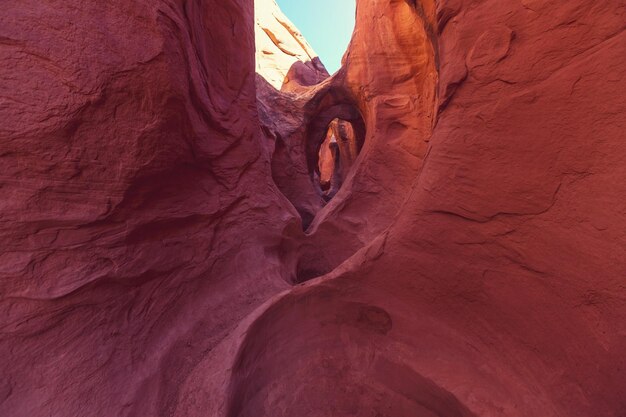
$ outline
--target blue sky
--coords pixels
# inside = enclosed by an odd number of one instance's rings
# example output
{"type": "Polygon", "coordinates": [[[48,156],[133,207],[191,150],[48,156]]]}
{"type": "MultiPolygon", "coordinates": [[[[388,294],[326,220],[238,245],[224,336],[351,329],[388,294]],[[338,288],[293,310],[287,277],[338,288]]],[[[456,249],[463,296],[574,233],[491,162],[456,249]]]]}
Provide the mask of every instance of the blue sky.
{"type": "Polygon", "coordinates": [[[331,75],[340,68],[341,59],[347,47],[354,29],[355,5],[355,0],[276,0],[280,7],[287,16],[298,28],[317,53],[331,75]]]}

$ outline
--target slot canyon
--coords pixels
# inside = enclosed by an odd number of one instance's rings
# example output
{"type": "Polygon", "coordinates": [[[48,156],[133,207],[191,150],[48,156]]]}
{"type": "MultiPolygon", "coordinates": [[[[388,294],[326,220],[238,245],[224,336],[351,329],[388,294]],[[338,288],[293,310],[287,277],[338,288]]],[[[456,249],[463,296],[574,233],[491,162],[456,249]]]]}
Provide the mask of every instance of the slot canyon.
{"type": "Polygon", "coordinates": [[[333,75],[274,0],[16,0],[3,2],[0,24],[0,417],[626,417],[626,0],[357,0],[354,32],[339,69],[333,75]]]}

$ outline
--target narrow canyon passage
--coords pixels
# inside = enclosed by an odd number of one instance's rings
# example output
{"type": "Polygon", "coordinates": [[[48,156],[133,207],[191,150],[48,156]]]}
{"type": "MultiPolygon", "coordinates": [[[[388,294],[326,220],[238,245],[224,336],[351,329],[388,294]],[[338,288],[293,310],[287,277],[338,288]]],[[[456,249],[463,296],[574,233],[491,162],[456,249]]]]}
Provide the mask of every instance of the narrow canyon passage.
{"type": "MultiPolygon", "coordinates": [[[[524,244],[497,237],[511,233],[520,237],[527,233],[515,218],[485,219],[458,211],[468,204],[478,211],[489,213],[471,194],[504,191],[491,183],[495,167],[485,168],[487,154],[494,161],[515,160],[508,170],[534,166],[533,157],[520,165],[519,153],[502,154],[497,144],[502,139],[462,115],[477,96],[493,90],[514,98],[519,94],[492,85],[510,52],[514,31],[500,27],[480,34],[468,23],[477,12],[465,12],[459,3],[376,1],[358,9],[356,30],[340,72],[313,85],[290,74],[286,108],[290,116],[300,113],[294,128],[271,135],[284,144],[274,155],[290,149],[289,165],[273,163],[274,178],[284,178],[278,171],[300,166],[287,182],[276,182],[300,214],[307,237],[299,238],[295,283],[308,283],[276,298],[256,319],[239,350],[230,385],[229,417],[264,415],[375,416],[466,416],[587,415],[590,408],[616,416],[625,408],[615,390],[623,376],[609,366],[625,348],[618,343],[610,360],[603,356],[592,331],[579,328],[587,319],[535,283],[529,260],[517,255],[524,244]],[[544,384],[547,377],[566,363],[552,343],[554,333],[582,344],[587,368],[567,378],[569,384],[583,384],[586,375],[594,374],[610,391],[585,391],[613,404],[588,406],[585,395],[576,404],[558,399],[560,389],[575,397],[573,390],[544,384]],[[541,350],[528,351],[507,328],[512,325],[541,350]],[[458,31],[466,24],[476,43],[467,45],[458,31]],[[316,192],[303,192],[311,185],[294,179],[299,174],[308,173],[316,192]],[[462,142],[456,140],[459,120],[467,122],[462,142]],[[457,199],[449,197],[459,188],[469,194],[457,199]],[[460,143],[476,141],[478,152],[460,143]],[[461,88],[472,91],[454,101],[461,88]],[[423,166],[427,154],[431,160],[431,170],[423,166]],[[542,318],[559,316],[551,324],[542,318]],[[512,293],[525,300],[520,306],[512,293]],[[449,36],[440,39],[447,26],[449,36]]],[[[494,206],[532,222],[551,189],[547,183],[529,195],[525,185],[509,184],[517,191],[505,191],[513,199],[487,198],[494,206]],[[532,200],[530,207],[519,198],[532,200]]],[[[506,18],[509,6],[492,2],[481,6],[494,21],[507,20],[521,32],[524,13],[506,18]]],[[[507,124],[500,130],[515,137],[517,119],[502,115],[507,124]]],[[[272,120],[285,120],[274,107],[272,120]]],[[[510,58],[523,63],[525,54],[510,58]]],[[[558,85],[548,96],[561,94],[558,85]]],[[[624,271],[624,263],[609,276],[624,271]]],[[[264,89],[258,90],[263,109],[264,89]]],[[[483,109],[475,117],[483,121],[483,109]]],[[[515,138],[508,142],[516,150],[515,138]]]]}
{"type": "Polygon", "coordinates": [[[581,0],[357,0],[354,24],[336,20],[346,1],[207,0],[68,0],[52,3],[26,0],[6,3],[0,19],[0,308],[0,417],[101,416],[218,417],[626,417],[626,258],[626,148],[623,138],[626,110],[626,9],[623,0],[592,2],[581,0]],[[278,6],[291,10],[308,7],[302,30],[317,27],[327,40],[347,29],[353,36],[332,67],[316,53],[315,35],[308,39],[278,6]]]}
{"type": "Polygon", "coordinates": [[[352,124],[348,121],[336,118],[328,125],[328,129],[320,146],[317,156],[317,165],[314,169],[313,176],[320,190],[325,201],[329,201],[339,190],[345,178],[354,164],[360,150],[352,124]]]}

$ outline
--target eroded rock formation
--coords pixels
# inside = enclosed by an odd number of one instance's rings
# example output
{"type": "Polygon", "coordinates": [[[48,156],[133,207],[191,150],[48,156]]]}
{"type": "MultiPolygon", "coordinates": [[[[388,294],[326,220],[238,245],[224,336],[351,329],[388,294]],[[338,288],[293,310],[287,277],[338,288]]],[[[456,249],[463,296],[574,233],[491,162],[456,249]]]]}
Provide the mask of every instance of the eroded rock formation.
{"type": "Polygon", "coordinates": [[[356,135],[351,123],[347,121],[339,119],[334,119],[329,125],[326,133],[325,138],[321,144],[317,153],[317,161],[311,161],[314,170],[313,175],[315,187],[319,186],[325,200],[328,201],[336,194],[341,187],[346,176],[354,164],[363,144],[358,143],[356,135]]]}
{"type": "Polygon", "coordinates": [[[358,0],[356,29],[341,70],[331,78],[272,1],[257,4],[256,23],[253,1],[110,1],[105,4],[72,0],[53,4],[24,0],[7,4],[0,18],[0,160],[0,416],[313,416],[624,417],[626,376],[626,145],[623,133],[626,111],[626,5],[623,0],[589,1],[493,0],[358,0]],[[326,203],[313,178],[320,148],[334,118],[350,122],[360,151],[336,195],[326,203]]]}
{"type": "Polygon", "coordinates": [[[329,75],[316,53],[299,31],[284,14],[274,0],[258,0],[254,2],[255,16],[256,72],[268,83],[277,90],[285,90],[296,89],[299,85],[308,86],[320,83],[329,75]]]}

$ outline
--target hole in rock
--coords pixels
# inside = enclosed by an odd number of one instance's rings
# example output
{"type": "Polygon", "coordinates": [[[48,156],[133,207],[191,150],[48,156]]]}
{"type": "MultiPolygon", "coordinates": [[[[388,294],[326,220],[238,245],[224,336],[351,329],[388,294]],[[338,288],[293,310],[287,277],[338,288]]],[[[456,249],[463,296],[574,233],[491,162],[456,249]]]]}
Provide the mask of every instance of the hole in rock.
{"type": "Polygon", "coordinates": [[[348,172],[353,165],[360,150],[356,138],[355,130],[350,122],[339,118],[335,118],[329,124],[323,141],[320,145],[317,155],[318,161],[314,173],[314,177],[319,187],[323,197],[326,201],[330,200],[337,192],[341,186],[348,172]]]}
{"type": "Polygon", "coordinates": [[[319,195],[327,202],[335,196],[347,178],[363,146],[365,138],[365,124],[358,109],[352,104],[339,102],[326,108],[310,121],[307,130],[307,162],[312,183],[319,195]]]}

